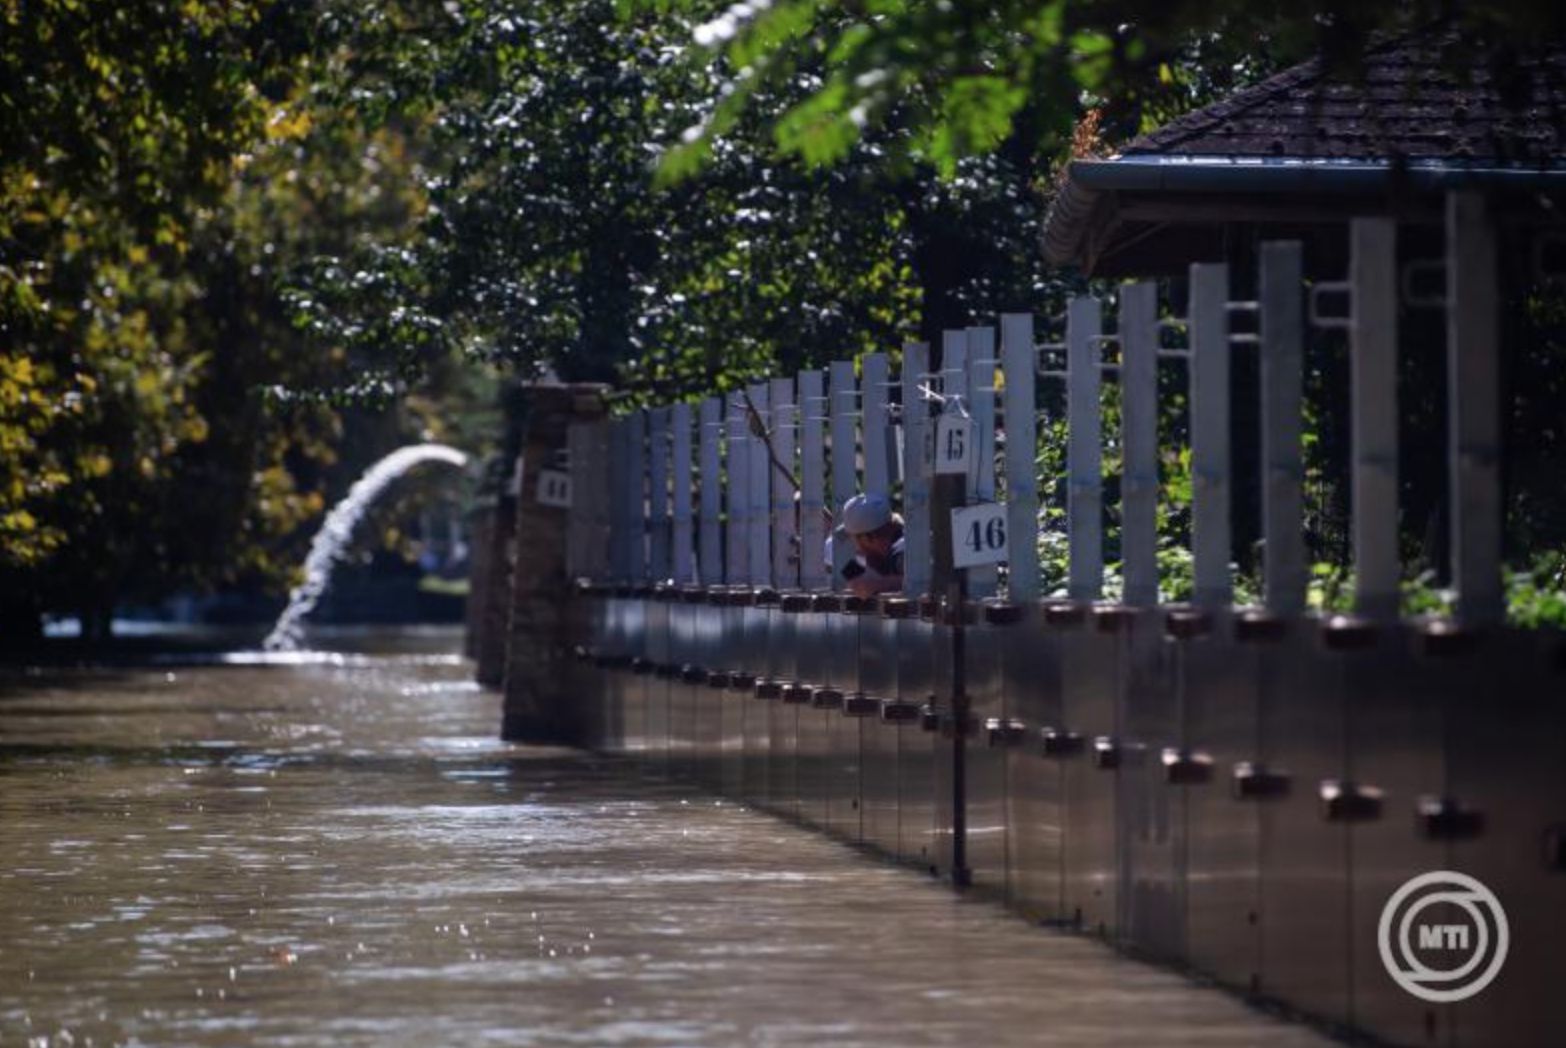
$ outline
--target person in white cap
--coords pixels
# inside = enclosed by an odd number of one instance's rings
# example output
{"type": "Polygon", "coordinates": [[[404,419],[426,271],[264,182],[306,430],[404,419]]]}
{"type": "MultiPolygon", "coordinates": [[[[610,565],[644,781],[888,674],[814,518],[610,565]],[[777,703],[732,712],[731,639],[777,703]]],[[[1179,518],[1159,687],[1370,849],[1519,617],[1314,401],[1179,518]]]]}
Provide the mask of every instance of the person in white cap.
{"type": "Polygon", "coordinates": [[[862,597],[900,590],[903,584],[904,530],[902,519],[893,512],[890,500],[879,492],[856,494],[843,505],[842,528],[855,544],[856,556],[843,570],[850,592],[862,597]]]}

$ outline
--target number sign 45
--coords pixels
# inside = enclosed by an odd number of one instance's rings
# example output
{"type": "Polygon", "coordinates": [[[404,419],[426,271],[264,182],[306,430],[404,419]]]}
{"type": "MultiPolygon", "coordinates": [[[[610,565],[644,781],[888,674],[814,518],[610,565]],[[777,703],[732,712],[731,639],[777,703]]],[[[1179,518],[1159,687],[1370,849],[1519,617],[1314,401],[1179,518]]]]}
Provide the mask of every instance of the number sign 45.
{"type": "Polygon", "coordinates": [[[953,564],[957,569],[1008,561],[1008,555],[1005,505],[998,503],[982,503],[952,509],[953,564]]]}
{"type": "Polygon", "coordinates": [[[946,414],[939,417],[935,428],[934,471],[937,475],[958,474],[965,475],[969,473],[972,461],[972,420],[953,414],[946,414]]]}

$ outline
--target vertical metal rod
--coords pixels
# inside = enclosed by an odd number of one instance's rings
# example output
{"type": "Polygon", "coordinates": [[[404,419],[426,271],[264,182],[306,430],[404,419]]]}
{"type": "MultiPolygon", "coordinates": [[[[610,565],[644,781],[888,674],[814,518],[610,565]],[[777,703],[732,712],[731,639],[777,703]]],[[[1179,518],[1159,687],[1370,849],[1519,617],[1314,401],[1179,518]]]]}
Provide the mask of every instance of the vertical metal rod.
{"type": "Polygon", "coordinates": [[[1352,520],[1357,612],[1376,619],[1395,618],[1399,610],[1400,562],[1398,546],[1397,333],[1398,291],[1394,221],[1386,218],[1364,218],[1351,222],[1351,425],[1353,453],[1352,520]]]}
{"type": "Polygon", "coordinates": [[[1119,331],[1121,348],[1122,442],[1122,556],[1125,603],[1138,606],[1153,606],[1158,600],[1157,538],[1158,454],[1157,409],[1157,291],[1155,283],[1145,281],[1123,284],[1120,293],[1119,331]]]}
{"type": "Polygon", "coordinates": [[[797,456],[794,381],[789,378],[775,378],[770,381],[771,417],[771,451],[777,462],[770,463],[772,535],[772,581],[779,588],[795,589],[799,586],[798,564],[793,559],[792,541],[798,533],[794,496],[795,490],[793,480],[797,456]],[[786,475],[776,467],[780,464],[790,472],[786,475]]]}
{"type": "Polygon", "coordinates": [[[929,348],[926,343],[910,342],[903,346],[901,383],[902,391],[903,461],[902,474],[904,479],[903,508],[905,523],[905,551],[904,594],[917,596],[929,591],[931,558],[930,478],[925,469],[924,456],[926,437],[931,425],[929,410],[920,390],[929,369],[929,348]]]}
{"type": "Polygon", "coordinates": [[[669,444],[670,408],[661,405],[648,411],[648,524],[649,550],[648,577],[661,582],[669,579],[671,572],[669,502],[669,444]]]}
{"type": "MultiPolygon", "coordinates": [[[[954,566],[951,512],[965,504],[970,479],[955,475],[939,475],[934,479],[932,505],[935,576],[932,587],[941,595],[949,627],[951,690],[950,701],[952,760],[952,880],[959,888],[970,883],[971,876],[966,857],[966,749],[970,704],[966,688],[966,643],[964,626],[967,600],[966,573],[954,566]]],[[[942,360],[942,392],[945,396],[967,398],[967,335],[963,330],[943,331],[942,360]]]]}
{"type": "Polygon", "coordinates": [[[1303,529],[1303,492],[1304,476],[1302,442],[1303,386],[1303,259],[1300,241],[1288,241],[1262,244],[1260,280],[1261,418],[1263,457],[1263,573],[1266,607],[1277,615],[1298,615],[1306,607],[1307,575],[1303,529]]]}
{"type": "Polygon", "coordinates": [[[1101,597],[1104,560],[1103,552],[1101,379],[1099,338],[1102,328],[1102,308],[1097,298],[1079,295],[1068,303],[1067,316],[1068,534],[1069,556],[1068,596],[1075,601],[1093,601],[1101,597]]]}
{"type": "Polygon", "coordinates": [[[1502,515],[1499,467],[1501,402],[1499,364],[1501,354],[1498,255],[1495,226],[1483,196],[1475,191],[1449,192],[1446,204],[1448,404],[1452,581],[1457,593],[1456,615],[1462,621],[1481,625],[1503,621],[1505,606],[1501,572],[1502,515]]]}
{"type": "Polygon", "coordinates": [[[885,353],[869,353],[862,358],[862,399],[863,411],[861,421],[865,479],[865,490],[891,496],[889,443],[891,430],[888,408],[889,360],[885,353]]]}
{"type": "MultiPolygon", "coordinates": [[[[855,430],[855,416],[857,409],[857,394],[853,363],[848,361],[833,361],[830,365],[830,422],[832,493],[835,522],[840,526],[843,506],[857,491],[857,448],[855,430]]],[[[834,528],[833,539],[833,589],[843,589],[846,585],[840,570],[854,554],[853,542],[834,528]]]]}
{"type": "Polygon", "coordinates": [[[722,401],[712,396],[702,401],[700,407],[700,527],[697,565],[699,581],[704,585],[720,584],[723,579],[721,526],[722,492],[720,448],[722,401]]]}
{"type": "Polygon", "coordinates": [[[622,418],[609,421],[608,442],[609,491],[608,495],[609,551],[609,572],[612,579],[620,583],[629,579],[628,525],[629,513],[628,473],[630,465],[627,435],[629,422],[622,418]]]}
{"type": "Polygon", "coordinates": [[[1230,357],[1228,307],[1229,272],[1226,264],[1195,264],[1190,267],[1190,408],[1192,491],[1192,548],[1194,564],[1194,602],[1215,608],[1232,602],[1232,585],[1229,570],[1231,546],[1230,422],[1230,357]]]}
{"type": "Polygon", "coordinates": [[[1033,315],[1026,313],[1014,313],[1001,316],[1002,372],[1004,376],[1004,416],[1007,520],[1009,542],[1008,595],[1013,602],[1033,602],[1040,596],[1038,545],[1038,493],[1035,460],[1037,446],[1036,371],[1033,315]]]}
{"type": "Polygon", "coordinates": [[[648,579],[646,486],[648,481],[647,432],[647,417],[645,411],[638,410],[630,415],[627,422],[626,459],[628,466],[626,480],[627,504],[627,578],[638,584],[648,579]]]}
{"type": "MultiPolygon", "coordinates": [[[[995,438],[996,404],[995,386],[996,368],[995,329],[987,325],[966,328],[968,352],[968,382],[974,433],[974,463],[969,492],[970,502],[994,502],[996,497],[996,471],[995,438]]],[[[969,569],[967,582],[970,595],[981,597],[994,596],[998,583],[998,571],[991,564],[969,569]]]]}
{"type": "MultiPolygon", "coordinates": [[[[765,439],[753,436],[748,445],[749,455],[750,514],[748,531],[749,581],[754,586],[767,586],[771,580],[770,487],[772,469],[765,439]]],[[[751,385],[748,389],[749,396],[763,426],[769,419],[769,389],[766,381],[751,385]]],[[[755,425],[756,419],[748,419],[748,424],[755,425]]]]}
{"type": "Polygon", "coordinates": [[[749,462],[750,458],[748,426],[743,396],[736,391],[729,397],[725,451],[727,474],[726,497],[726,540],[725,581],[730,585],[740,585],[749,579],[748,534],[750,506],[749,462]]]}
{"type": "Polygon", "coordinates": [[[825,425],[823,420],[825,385],[823,371],[807,369],[798,376],[801,460],[800,537],[800,570],[802,587],[807,590],[827,589],[829,578],[824,556],[826,536],[825,517],[825,425]]]}
{"type": "Polygon", "coordinates": [[[672,406],[670,414],[672,469],[672,497],[673,539],[672,564],[674,582],[688,586],[696,581],[694,558],[694,524],[692,510],[692,412],[691,404],[681,402],[672,406]]]}

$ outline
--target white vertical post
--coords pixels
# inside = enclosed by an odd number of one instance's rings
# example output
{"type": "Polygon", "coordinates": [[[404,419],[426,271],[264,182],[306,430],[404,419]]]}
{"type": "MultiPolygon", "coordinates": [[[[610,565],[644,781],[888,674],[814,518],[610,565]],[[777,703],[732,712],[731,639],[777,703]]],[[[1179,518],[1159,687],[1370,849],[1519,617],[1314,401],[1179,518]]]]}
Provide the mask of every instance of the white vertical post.
{"type": "Polygon", "coordinates": [[[889,443],[891,433],[888,405],[889,395],[889,360],[885,353],[869,353],[862,358],[861,435],[864,459],[865,491],[878,493],[891,498],[889,443]]]}
{"type": "Polygon", "coordinates": [[[1307,571],[1302,523],[1304,477],[1302,443],[1303,384],[1303,273],[1302,246],[1297,240],[1262,244],[1260,281],[1261,419],[1263,454],[1263,573],[1266,607],[1276,615],[1298,615],[1306,607],[1307,571]]]}
{"type": "MultiPolygon", "coordinates": [[[[970,476],[969,502],[994,502],[996,497],[995,421],[996,412],[995,379],[996,372],[995,329],[987,325],[966,328],[968,352],[968,385],[974,436],[974,468],[970,476]]],[[[981,598],[994,595],[998,582],[998,572],[994,566],[986,565],[969,569],[969,593],[981,598]]]]}
{"type": "Polygon", "coordinates": [[[700,465],[700,519],[697,567],[699,580],[703,585],[719,584],[723,581],[722,546],[720,523],[722,508],[722,486],[720,456],[720,446],[722,403],[719,398],[709,397],[701,402],[699,411],[700,427],[699,445],[700,465]]]}
{"type": "Polygon", "coordinates": [[[798,399],[801,453],[800,546],[800,571],[802,587],[808,591],[828,588],[828,570],[823,557],[826,538],[825,516],[825,416],[826,406],[824,376],[820,369],[800,372],[798,379],[798,399]]]}
{"type": "MultiPolygon", "coordinates": [[[[771,580],[770,485],[772,469],[765,439],[754,435],[749,444],[750,515],[748,528],[749,580],[753,586],[768,586],[771,580]]],[[[769,391],[767,382],[758,382],[747,388],[757,416],[746,423],[753,426],[758,418],[764,426],[769,418],[769,391]]]]}
{"type": "Polygon", "coordinates": [[[730,393],[727,423],[727,438],[725,450],[727,472],[726,505],[727,509],[725,579],[729,585],[741,585],[749,579],[748,534],[750,507],[749,465],[750,459],[748,428],[744,400],[740,392],[730,393]]]}
{"type": "Polygon", "coordinates": [[[1398,546],[1397,315],[1398,293],[1394,221],[1387,218],[1363,218],[1351,222],[1351,428],[1353,452],[1352,499],[1356,610],[1369,618],[1395,618],[1399,610],[1400,562],[1398,546]]]}
{"type": "Polygon", "coordinates": [[[1068,597],[1080,601],[1093,601],[1101,597],[1103,573],[1102,484],[1102,429],[1100,397],[1101,370],[1099,340],[1102,329],[1102,308],[1097,298],[1079,295],[1070,300],[1067,311],[1068,536],[1069,552],[1068,597]]]}
{"type": "Polygon", "coordinates": [[[697,580],[693,558],[694,534],[692,504],[692,412],[690,403],[674,404],[670,412],[673,495],[672,502],[673,524],[673,544],[672,561],[674,581],[682,585],[692,584],[697,580]]]}
{"type": "Polygon", "coordinates": [[[834,505],[834,519],[838,525],[833,534],[833,588],[845,588],[841,570],[855,554],[853,541],[840,531],[843,505],[857,492],[857,448],[855,432],[855,417],[857,413],[857,394],[853,363],[848,361],[832,361],[829,368],[830,388],[830,416],[832,493],[834,505]]]}
{"type": "Polygon", "coordinates": [[[1001,316],[1002,372],[1004,376],[1004,419],[1008,550],[1008,599],[1018,603],[1035,601],[1040,595],[1037,533],[1038,496],[1035,460],[1037,441],[1037,421],[1035,389],[1037,370],[1033,317],[1027,313],[1010,313],[1001,316]]]}
{"type": "Polygon", "coordinates": [[[661,405],[648,412],[648,489],[649,577],[660,582],[667,580],[671,573],[669,503],[669,441],[670,409],[661,405]]]}
{"type": "Polygon", "coordinates": [[[1500,353],[1498,255],[1495,228],[1483,196],[1475,191],[1449,192],[1446,204],[1448,404],[1448,447],[1450,482],[1452,582],[1457,592],[1456,616],[1462,621],[1479,625],[1503,621],[1505,606],[1501,572],[1502,514],[1499,470],[1501,397],[1499,374],[1500,353]]]}
{"type": "Polygon", "coordinates": [[[904,572],[904,593],[913,596],[921,595],[929,589],[932,561],[930,507],[930,482],[923,459],[926,437],[930,424],[928,409],[920,388],[928,371],[928,344],[919,342],[908,342],[903,347],[901,383],[902,389],[903,462],[905,535],[904,572]]]}
{"type": "Polygon", "coordinates": [[[788,378],[775,378],[770,381],[772,454],[777,458],[768,471],[771,478],[772,556],[772,581],[778,588],[797,589],[799,584],[798,565],[792,562],[792,541],[797,535],[796,515],[792,477],[796,467],[796,430],[794,381],[788,378]],[[779,463],[790,472],[786,476],[778,467],[779,463]]]}
{"type": "Polygon", "coordinates": [[[941,392],[946,397],[959,399],[964,409],[971,411],[971,406],[968,402],[968,347],[966,330],[961,329],[943,330],[943,350],[940,381],[941,392]]]}
{"type": "Polygon", "coordinates": [[[1120,293],[1119,334],[1121,352],[1122,436],[1122,556],[1125,603],[1142,607],[1158,603],[1157,536],[1157,351],[1158,339],[1157,290],[1154,282],[1123,283],[1120,293]]]}
{"type": "Polygon", "coordinates": [[[644,411],[638,410],[630,415],[627,423],[626,456],[628,467],[626,479],[627,505],[627,575],[630,581],[640,583],[648,579],[647,538],[647,511],[646,494],[648,460],[646,447],[647,417],[644,411]]]}
{"type": "Polygon", "coordinates": [[[1229,568],[1231,540],[1230,431],[1230,356],[1228,306],[1229,272],[1226,264],[1195,264],[1190,267],[1190,409],[1192,489],[1192,548],[1194,564],[1194,603],[1211,607],[1229,604],[1233,596],[1229,568]]]}

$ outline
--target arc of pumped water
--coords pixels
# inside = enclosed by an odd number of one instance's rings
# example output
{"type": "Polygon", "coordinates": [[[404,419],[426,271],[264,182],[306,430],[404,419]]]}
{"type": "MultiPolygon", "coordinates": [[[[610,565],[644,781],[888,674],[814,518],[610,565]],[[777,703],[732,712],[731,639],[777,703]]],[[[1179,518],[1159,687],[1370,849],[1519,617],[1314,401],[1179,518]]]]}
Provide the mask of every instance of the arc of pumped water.
{"type": "Polygon", "coordinates": [[[333,569],[344,553],[357,525],[367,510],[387,487],[413,468],[426,463],[436,463],[461,468],[467,464],[468,455],[454,448],[440,444],[426,443],[400,448],[377,461],[353,484],[347,494],[332,508],[312,542],[305,564],[305,580],[291,592],[288,604],[263,643],[267,651],[293,651],[299,648],[303,621],[324,593],[333,569]]]}

